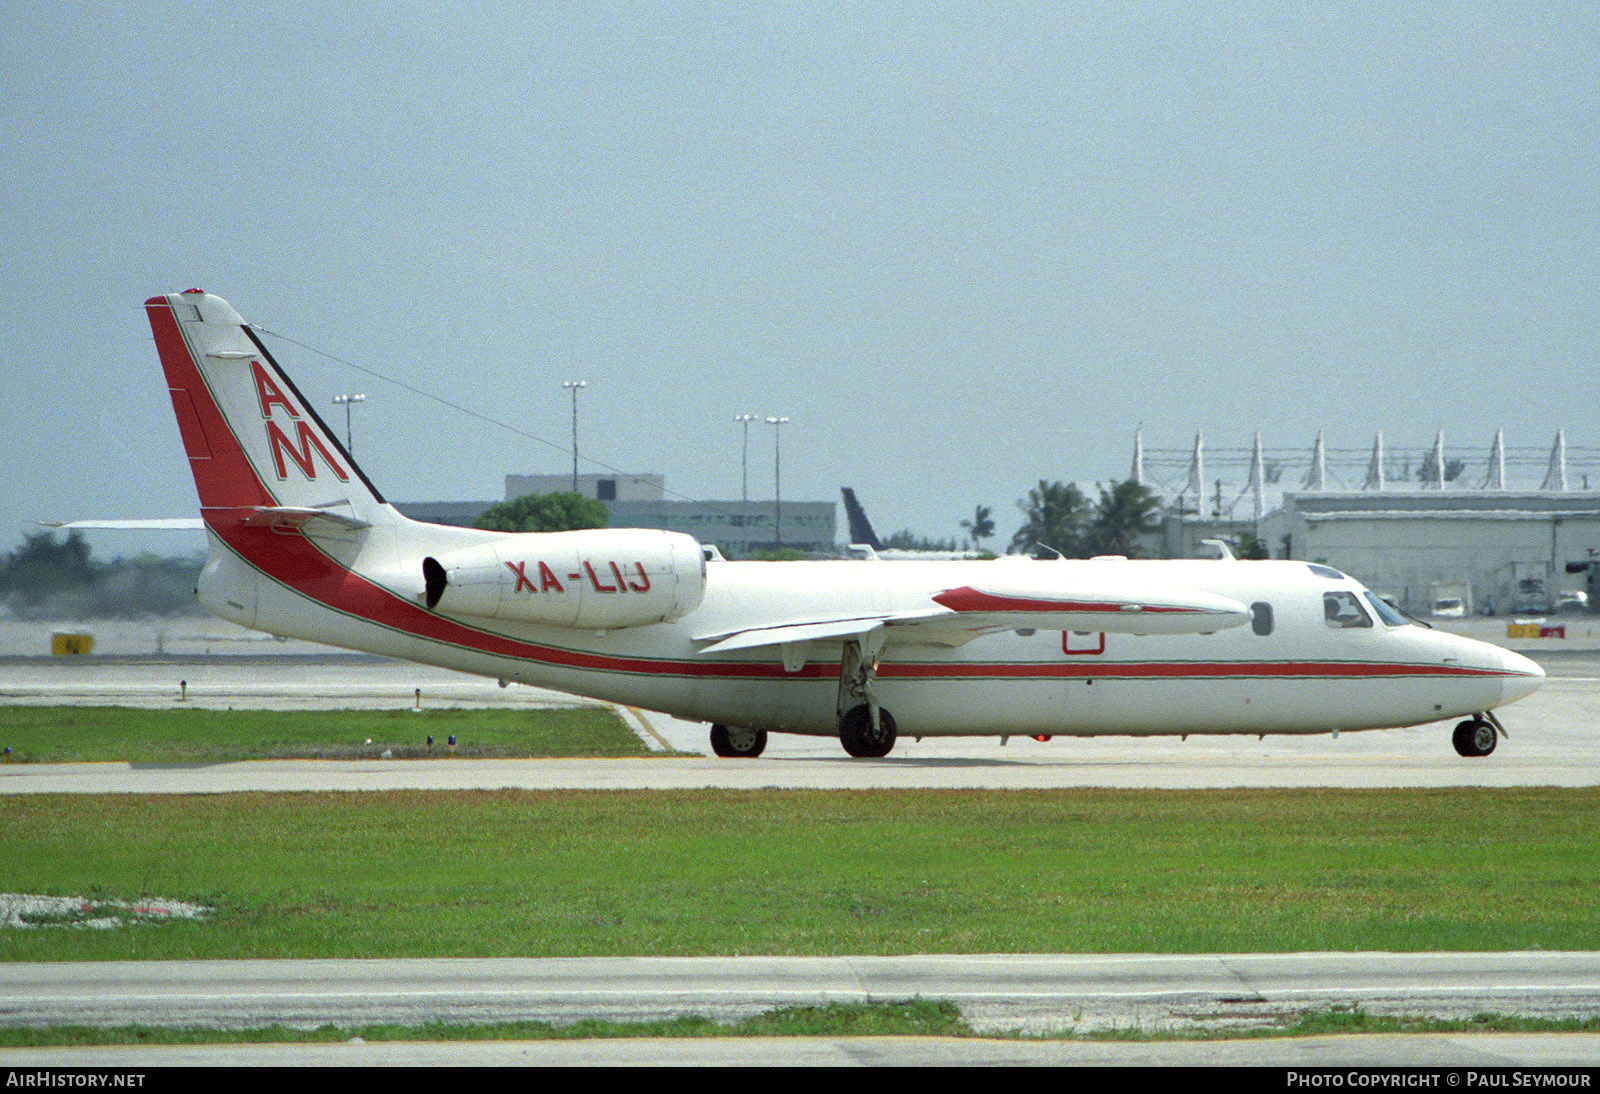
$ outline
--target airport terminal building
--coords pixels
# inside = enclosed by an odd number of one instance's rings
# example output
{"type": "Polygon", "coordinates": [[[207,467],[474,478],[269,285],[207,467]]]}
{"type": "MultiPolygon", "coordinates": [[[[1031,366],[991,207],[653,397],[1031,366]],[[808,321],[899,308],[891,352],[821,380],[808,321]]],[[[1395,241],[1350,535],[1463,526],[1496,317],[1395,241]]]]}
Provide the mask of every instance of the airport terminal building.
{"type": "MultiPolygon", "coordinates": [[[[715,501],[673,500],[666,497],[665,476],[659,473],[578,475],[578,492],[605,504],[611,513],[611,527],[651,528],[687,533],[703,544],[714,545],[728,558],[745,558],[779,544],[811,553],[832,554],[837,548],[837,514],[835,502],[782,500],[780,529],[776,501],[715,501]]],[[[414,519],[468,527],[493,501],[399,503],[398,509],[414,519]]],[[[505,501],[532,494],[573,490],[572,475],[506,475],[505,501]]]]}
{"type": "MultiPolygon", "coordinates": [[[[1169,558],[1205,555],[1202,540],[1257,541],[1270,557],[1322,562],[1348,573],[1415,614],[1532,614],[1575,605],[1572,593],[1586,591],[1600,563],[1600,491],[1589,489],[1589,474],[1569,473],[1569,452],[1561,432],[1550,450],[1508,449],[1497,432],[1486,459],[1451,459],[1440,434],[1427,450],[1386,450],[1381,433],[1367,452],[1325,448],[1321,434],[1307,455],[1263,448],[1259,433],[1252,448],[1206,452],[1198,435],[1177,478],[1162,491],[1169,497],[1159,542],[1169,558]],[[1244,482],[1228,487],[1205,471],[1230,465],[1248,469],[1244,482]],[[1541,486],[1531,489],[1510,484],[1519,470],[1541,486]],[[1292,474],[1300,489],[1278,485],[1292,474]]],[[[1574,462],[1579,469],[1595,464],[1600,453],[1579,448],[1574,462]]],[[[1145,476],[1143,441],[1136,437],[1134,475],[1145,476]]]]}
{"type": "MultiPolygon", "coordinates": [[[[613,527],[651,528],[687,533],[703,544],[714,545],[728,558],[746,558],[756,551],[769,550],[778,545],[814,553],[830,553],[835,550],[837,519],[834,502],[781,501],[781,528],[777,525],[778,509],[775,501],[720,501],[674,500],[666,497],[665,476],[659,473],[578,475],[578,492],[607,504],[613,527]]],[[[572,475],[506,475],[506,500],[530,494],[569,491],[573,488],[572,475]]]]}
{"type": "Polygon", "coordinates": [[[1567,563],[1586,563],[1600,552],[1600,493],[1592,492],[1457,491],[1313,492],[1284,494],[1282,507],[1262,518],[1259,532],[1273,556],[1325,562],[1358,578],[1374,590],[1394,597],[1408,612],[1423,616],[1449,600],[1461,600],[1464,612],[1501,615],[1552,610],[1562,589],[1584,589],[1586,576],[1567,574],[1567,563]]]}

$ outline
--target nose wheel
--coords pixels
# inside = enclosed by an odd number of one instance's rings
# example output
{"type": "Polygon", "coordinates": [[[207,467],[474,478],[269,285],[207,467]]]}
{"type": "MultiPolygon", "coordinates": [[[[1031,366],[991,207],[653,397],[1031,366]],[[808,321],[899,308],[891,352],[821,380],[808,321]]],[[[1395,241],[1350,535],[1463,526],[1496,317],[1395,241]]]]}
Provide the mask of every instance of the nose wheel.
{"type": "Polygon", "coordinates": [[[728,758],[754,758],[760,756],[767,744],[768,736],[766,731],[741,727],[731,727],[720,724],[713,724],[710,729],[710,742],[715,755],[728,758]]]}
{"type": "Polygon", "coordinates": [[[1500,734],[1494,724],[1482,716],[1459,723],[1453,733],[1452,742],[1457,753],[1464,757],[1480,757],[1487,756],[1495,750],[1500,734]]]}

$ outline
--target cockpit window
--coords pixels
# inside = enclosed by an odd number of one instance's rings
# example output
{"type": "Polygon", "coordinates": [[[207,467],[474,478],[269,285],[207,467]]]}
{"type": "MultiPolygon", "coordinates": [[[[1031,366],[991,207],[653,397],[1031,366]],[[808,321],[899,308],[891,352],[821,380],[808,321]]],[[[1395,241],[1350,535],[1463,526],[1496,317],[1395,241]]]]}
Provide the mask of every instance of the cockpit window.
{"type": "Polygon", "coordinates": [[[1372,591],[1366,591],[1365,597],[1378,617],[1388,626],[1400,626],[1411,622],[1404,615],[1380,596],[1372,591]]]}
{"type": "Polygon", "coordinates": [[[1327,592],[1323,595],[1325,619],[1327,626],[1334,628],[1369,628],[1373,626],[1371,618],[1362,607],[1355,594],[1347,591],[1327,592]]]}
{"type": "Polygon", "coordinates": [[[1324,565],[1313,563],[1308,563],[1308,569],[1314,574],[1322,577],[1341,581],[1346,580],[1346,575],[1335,569],[1324,565]]]}

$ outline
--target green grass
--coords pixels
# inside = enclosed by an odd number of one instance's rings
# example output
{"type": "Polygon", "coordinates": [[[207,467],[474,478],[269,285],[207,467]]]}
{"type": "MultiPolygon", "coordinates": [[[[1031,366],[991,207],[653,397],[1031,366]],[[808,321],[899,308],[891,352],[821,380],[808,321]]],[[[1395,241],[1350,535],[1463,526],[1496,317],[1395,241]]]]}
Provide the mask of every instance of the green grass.
{"type": "Polygon", "coordinates": [[[1026,791],[372,792],[171,796],[16,796],[0,804],[0,850],[5,890],[109,899],[161,896],[216,905],[215,918],[96,931],[60,928],[0,932],[0,960],[207,958],[1063,952],[1475,951],[1600,948],[1600,790],[1534,788],[1414,790],[1026,791]]]}
{"type": "Polygon", "coordinates": [[[973,1036],[953,1003],[917,999],[903,1002],[870,1004],[841,1004],[775,1008],[741,1021],[725,1023],[694,1015],[649,1022],[621,1022],[591,1019],[559,1024],[533,1021],[471,1024],[433,1022],[412,1026],[393,1024],[349,1026],[326,1024],[311,1030],[274,1025],[245,1030],[227,1030],[203,1027],[157,1027],[136,1025],[119,1027],[68,1026],[0,1028],[0,1048],[18,1047],[138,1044],[161,1045],[234,1043],[342,1043],[358,1037],[367,1041],[456,1041],[567,1040],[626,1037],[809,1036],[973,1036]]]}
{"type": "Polygon", "coordinates": [[[1338,1006],[1308,1013],[1277,1030],[1251,1031],[1241,1036],[1321,1036],[1345,1034],[1425,1033],[1600,1033],[1600,1017],[1532,1018],[1494,1013],[1481,1013],[1462,1019],[1370,1015],[1357,1007],[1338,1006]]]}
{"type": "Polygon", "coordinates": [[[342,1026],[328,1023],[311,1030],[275,1025],[245,1029],[129,1025],[118,1027],[68,1026],[0,1028],[0,1048],[55,1046],[344,1043],[356,1038],[369,1042],[461,1041],[541,1041],[633,1037],[680,1037],[801,1036],[824,1037],[897,1036],[1144,1042],[1252,1039],[1360,1034],[1463,1033],[1600,1033],[1600,1018],[1539,1019],[1486,1013],[1463,1019],[1372,1016],[1356,1008],[1336,1007],[1302,1014],[1275,1027],[1195,1029],[1186,1030],[1126,1028],[1053,1034],[978,1034],[968,1025],[953,1002],[918,999],[901,1002],[775,1008],[739,1022],[719,1022],[697,1014],[651,1022],[620,1022],[588,1019],[560,1024],[541,1022],[385,1024],[342,1026]]]}
{"type": "Polygon", "coordinates": [[[0,706],[0,746],[13,749],[12,762],[55,762],[210,763],[260,759],[309,758],[353,759],[378,757],[386,748],[399,757],[449,756],[448,737],[457,736],[456,756],[469,757],[637,756],[650,753],[609,707],[582,707],[541,710],[387,710],[222,711],[194,708],[150,710],[133,708],[0,706]],[[425,742],[430,733],[436,742],[431,752],[425,742]]]}

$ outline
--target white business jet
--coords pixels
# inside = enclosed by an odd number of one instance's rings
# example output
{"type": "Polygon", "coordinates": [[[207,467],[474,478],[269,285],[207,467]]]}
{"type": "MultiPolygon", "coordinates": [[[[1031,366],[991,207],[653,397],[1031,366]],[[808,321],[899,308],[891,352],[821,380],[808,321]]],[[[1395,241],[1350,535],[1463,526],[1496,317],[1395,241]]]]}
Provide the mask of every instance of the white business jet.
{"type": "Polygon", "coordinates": [[[216,615],[259,630],[708,721],[718,756],[757,757],[772,731],[837,737],[852,757],[885,757],[899,737],[1319,733],[1405,726],[1461,717],[1453,743],[1463,756],[1487,756],[1503,730],[1491,710],[1535,691],[1544,677],[1538,665],[1516,653],[1418,625],[1340,571],[1300,561],[1180,560],[1069,560],[736,562],[720,560],[687,535],[645,528],[511,534],[418,523],[389,506],[231,306],[212,294],[193,290],[151,298],[146,306],[198,492],[210,549],[197,594],[216,615]]]}

